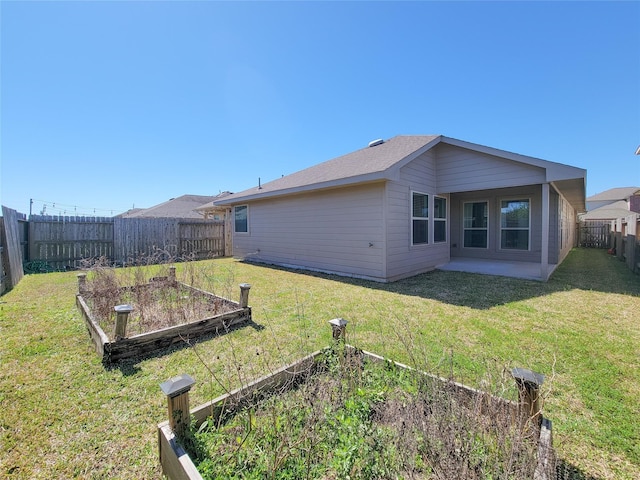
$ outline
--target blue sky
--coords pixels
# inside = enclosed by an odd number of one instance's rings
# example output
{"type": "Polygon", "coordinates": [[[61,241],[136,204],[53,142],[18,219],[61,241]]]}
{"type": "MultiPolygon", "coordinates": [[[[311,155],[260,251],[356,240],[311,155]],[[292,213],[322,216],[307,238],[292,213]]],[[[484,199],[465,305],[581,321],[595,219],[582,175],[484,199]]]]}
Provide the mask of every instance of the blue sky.
{"type": "Polygon", "coordinates": [[[184,194],[213,195],[225,190],[236,192],[366,146],[370,140],[404,134],[437,134],[588,169],[587,196],[614,187],[640,185],[640,156],[633,155],[640,142],[640,2],[156,2],[0,2],[1,27],[1,204],[27,214],[33,198],[33,213],[82,214],[112,215],[134,207],[148,207],[184,194]]]}

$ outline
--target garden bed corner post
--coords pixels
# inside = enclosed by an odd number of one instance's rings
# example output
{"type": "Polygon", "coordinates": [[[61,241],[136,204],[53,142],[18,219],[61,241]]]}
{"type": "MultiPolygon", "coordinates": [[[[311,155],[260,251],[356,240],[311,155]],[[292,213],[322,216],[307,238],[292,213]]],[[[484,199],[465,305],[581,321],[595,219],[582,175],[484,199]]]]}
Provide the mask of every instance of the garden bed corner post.
{"type": "Polygon", "coordinates": [[[191,387],[195,384],[195,380],[188,374],[183,374],[172,378],[160,384],[160,388],[167,397],[168,405],[169,426],[175,435],[179,438],[183,437],[190,423],[190,416],[189,393],[191,387]]]}
{"type": "Polygon", "coordinates": [[[126,304],[118,305],[114,307],[116,314],[116,323],[115,328],[114,337],[116,341],[126,338],[126,331],[128,318],[129,314],[133,311],[133,306],[126,304]]]}
{"type": "Polygon", "coordinates": [[[519,393],[519,403],[521,411],[522,421],[531,421],[534,427],[539,431],[542,420],[542,400],[540,388],[544,381],[545,376],[527,369],[519,368],[512,369],[512,375],[516,381],[519,393]]]}
{"type": "Polygon", "coordinates": [[[346,335],[346,326],[348,322],[342,318],[336,318],[329,321],[331,325],[332,329],[332,336],[335,341],[340,341],[344,342],[346,335]]]}
{"type": "Polygon", "coordinates": [[[79,273],[78,275],[77,273],[78,287],[78,293],[83,296],[86,292],[86,280],[87,274],[85,273],[79,273]]]}
{"type": "Polygon", "coordinates": [[[239,285],[240,287],[240,300],[239,302],[240,308],[247,308],[248,306],[249,291],[251,287],[251,285],[247,283],[243,283],[239,285]]]}

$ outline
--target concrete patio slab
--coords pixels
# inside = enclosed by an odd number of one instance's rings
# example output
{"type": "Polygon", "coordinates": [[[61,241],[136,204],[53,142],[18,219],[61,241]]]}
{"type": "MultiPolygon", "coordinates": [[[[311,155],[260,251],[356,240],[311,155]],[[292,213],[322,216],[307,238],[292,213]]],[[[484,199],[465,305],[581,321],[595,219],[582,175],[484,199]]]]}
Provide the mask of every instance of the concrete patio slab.
{"type": "MultiPolygon", "coordinates": [[[[437,268],[444,271],[453,271],[510,277],[532,280],[542,281],[541,268],[540,263],[522,262],[513,262],[494,260],[459,257],[453,257],[448,263],[437,268]]],[[[558,265],[553,264],[549,264],[549,271],[553,272],[558,265]]]]}

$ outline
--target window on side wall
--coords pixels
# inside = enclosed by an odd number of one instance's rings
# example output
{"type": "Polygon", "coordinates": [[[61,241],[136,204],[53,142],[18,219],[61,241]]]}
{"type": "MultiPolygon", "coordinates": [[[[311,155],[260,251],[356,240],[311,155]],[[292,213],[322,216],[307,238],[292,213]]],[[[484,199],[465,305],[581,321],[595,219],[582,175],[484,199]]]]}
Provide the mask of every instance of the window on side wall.
{"type": "Polygon", "coordinates": [[[434,197],[434,210],[433,214],[434,220],[434,243],[441,243],[447,241],[447,213],[446,198],[440,197],[434,197]]]}
{"type": "Polygon", "coordinates": [[[501,249],[529,250],[530,226],[530,203],[529,199],[518,199],[514,200],[501,200],[501,249]]]}
{"type": "Polygon", "coordinates": [[[464,203],[463,210],[463,246],[466,248],[488,248],[488,202],[470,202],[464,203]]]}
{"type": "Polygon", "coordinates": [[[234,231],[237,233],[248,233],[248,205],[243,205],[239,206],[234,206],[234,231]]]}
{"type": "Polygon", "coordinates": [[[416,192],[412,192],[412,245],[427,244],[428,242],[428,224],[429,220],[428,195],[416,192]]]}

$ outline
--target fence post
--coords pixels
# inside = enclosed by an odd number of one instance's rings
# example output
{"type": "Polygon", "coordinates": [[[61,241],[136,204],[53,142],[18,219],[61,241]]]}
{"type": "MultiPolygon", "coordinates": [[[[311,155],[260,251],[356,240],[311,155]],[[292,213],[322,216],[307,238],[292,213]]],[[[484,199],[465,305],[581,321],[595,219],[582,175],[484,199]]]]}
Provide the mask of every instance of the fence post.
{"type": "Polygon", "coordinates": [[[129,314],[133,311],[133,306],[126,304],[113,307],[116,313],[116,321],[114,337],[116,341],[121,339],[126,338],[126,331],[128,318],[129,314]]]}
{"type": "Polygon", "coordinates": [[[342,318],[336,318],[329,321],[329,322],[332,327],[332,336],[335,341],[345,341],[347,321],[342,318]]]}
{"type": "Polygon", "coordinates": [[[172,378],[160,384],[160,387],[167,397],[169,422],[169,426],[177,437],[183,437],[189,425],[190,420],[189,392],[195,381],[189,374],[183,374],[172,378]]]}
{"type": "Polygon", "coordinates": [[[86,277],[87,277],[86,273],[79,273],[78,275],[77,273],[78,287],[78,293],[83,296],[86,291],[86,277]]]}
{"type": "Polygon", "coordinates": [[[246,308],[248,307],[248,303],[249,291],[251,287],[251,285],[247,283],[243,283],[239,285],[240,287],[240,308],[246,308]]]}
{"type": "Polygon", "coordinates": [[[512,375],[516,381],[519,393],[519,403],[521,411],[522,420],[525,422],[531,420],[536,429],[539,429],[542,421],[542,398],[540,392],[540,388],[544,381],[545,376],[527,369],[519,368],[512,369],[512,375]]]}
{"type": "Polygon", "coordinates": [[[170,266],[169,269],[169,274],[168,279],[171,284],[175,284],[176,282],[176,267],[174,266],[170,266]]]}

